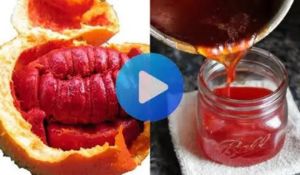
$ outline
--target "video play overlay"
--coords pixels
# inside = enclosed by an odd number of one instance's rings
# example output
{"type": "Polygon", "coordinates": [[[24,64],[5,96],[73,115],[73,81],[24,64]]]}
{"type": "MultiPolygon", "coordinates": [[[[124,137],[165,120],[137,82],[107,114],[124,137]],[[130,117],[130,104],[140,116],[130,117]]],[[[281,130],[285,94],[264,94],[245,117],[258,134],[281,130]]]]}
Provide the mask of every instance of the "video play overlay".
{"type": "Polygon", "coordinates": [[[145,54],[139,55],[127,61],[119,72],[116,82],[116,89],[118,101],[123,109],[130,115],[138,120],[147,121],[156,121],[161,120],[169,116],[178,106],[182,98],[184,86],[184,81],[181,73],[176,64],[166,57],[159,54],[151,53],[149,54],[145,54]]]}

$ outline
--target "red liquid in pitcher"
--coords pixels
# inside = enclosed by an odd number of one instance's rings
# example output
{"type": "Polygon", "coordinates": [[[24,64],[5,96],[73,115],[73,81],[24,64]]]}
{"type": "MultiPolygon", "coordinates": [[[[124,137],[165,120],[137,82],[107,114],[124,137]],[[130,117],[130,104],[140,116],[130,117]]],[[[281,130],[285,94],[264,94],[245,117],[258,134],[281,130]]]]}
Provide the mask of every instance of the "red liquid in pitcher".
{"type": "MultiPolygon", "coordinates": [[[[245,118],[238,117],[240,118],[229,117],[228,114],[234,116],[236,115],[234,111],[225,111],[223,108],[218,111],[205,104],[202,99],[201,94],[199,94],[199,107],[200,124],[199,131],[201,150],[206,157],[214,161],[224,164],[234,166],[246,166],[262,162],[269,159],[277,154],[283,145],[285,137],[285,133],[284,129],[286,125],[286,109],[284,105],[277,108],[273,111],[267,108],[263,108],[259,110],[248,112],[244,112],[239,111],[239,116],[243,115],[245,118]],[[262,114],[268,111],[268,114],[264,115],[262,114]]],[[[268,96],[273,92],[265,88],[247,87],[225,87],[215,89],[214,93],[219,96],[237,100],[252,100],[268,96]]]]}

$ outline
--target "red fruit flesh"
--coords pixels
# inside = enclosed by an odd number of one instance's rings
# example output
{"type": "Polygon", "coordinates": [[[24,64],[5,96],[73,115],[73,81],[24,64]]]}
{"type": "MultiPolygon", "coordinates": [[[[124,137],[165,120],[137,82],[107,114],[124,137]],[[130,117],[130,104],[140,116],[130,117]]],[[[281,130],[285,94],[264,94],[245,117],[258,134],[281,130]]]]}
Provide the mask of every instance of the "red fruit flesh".
{"type": "Polygon", "coordinates": [[[83,23],[86,23],[93,26],[100,25],[108,25],[112,23],[108,20],[108,18],[106,14],[101,14],[96,16],[95,16],[90,19],[89,21],[83,23]]]}
{"type": "Polygon", "coordinates": [[[22,73],[14,75],[14,86],[19,88],[15,90],[15,92],[21,102],[22,108],[27,111],[28,110],[34,107],[37,107],[39,103],[38,97],[38,93],[39,73],[37,69],[28,67],[24,67],[20,72],[22,73]]]}
{"type": "Polygon", "coordinates": [[[128,57],[132,58],[133,57],[141,54],[141,50],[137,48],[132,48],[127,55],[128,55],[128,57]]]}
{"type": "Polygon", "coordinates": [[[133,142],[143,130],[143,124],[140,122],[136,122],[138,121],[131,119],[133,120],[124,119],[119,121],[118,120],[118,124],[123,126],[123,134],[125,138],[126,144],[130,146],[133,142]]]}
{"type": "Polygon", "coordinates": [[[60,148],[64,150],[68,150],[72,149],[77,150],[81,148],[90,148],[96,145],[102,145],[106,143],[113,145],[115,140],[114,139],[118,132],[117,128],[118,124],[123,126],[123,132],[127,145],[130,145],[132,142],[139,134],[143,129],[139,122],[133,119],[125,119],[117,123],[119,124],[109,122],[107,123],[102,123],[97,125],[77,126],[73,126],[54,123],[50,123],[47,128],[48,138],[48,142],[51,147],[60,148]]]}
{"type": "Polygon", "coordinates": [[[47,128],[48,136],[48,142],[49,146],[56,148],[59,148],[64,150],[68,150],[72,149],[77,150],[81,148],[90,148],[96,145],[102,145],[107,142],[111,145],[115,144],[114,143],[114,139],[118,132],[116,128],[113,125],[109,124],[104,124],[104,123],[97,126],[75,126],[59,124],[55,123],[50,123],[47,128]]]}
{"type": "Polygon", "coordinates": [[[92,26],[106,26],[111,24],[108,17],[106,13],[98,9],[95,10],[95,16],[89,16],[85,17],[85,14],[97,6],[100,2],[92,0],[28,0],[28,14],[30,21],[33,26],[39,26],[59,32],[60,32],[66,29],[80,29],[82,23],[92,26]]]}
{"type": "Polygon", "coordinates": [[[120,69],[124,60],[128,60],[127,56],[114,50],[97,47],[86,46],[84,47],[77,47],[70,49],[65,49],[55,50],[45,55],[30,63],[21,70],[15,73],[14,82],[16,95],[21,104],[22,110],[28,110],[34,107],[39,107],[46,112],[47,116],[52,116],[51,119],[55,121],[67,124],[88,123],[98,123],[107,120],[111,120],[117,117],[120,111],[115,92],[114,73],[120,69]]]}
{"type": "Polygon", "coordinates": [[[93,2],[93,0],[42,0],[46,3],[52,7],[57,9],[63,12],[70,14],[76,15],[80,15],[87,11],[92,6],[93,2]]]}
{"type": "Polygon", "coordinates": [[[32,132],[41,138],[42,141],[52,147],[59,148],[65,150],[85,148],[90,148],[97,145],[102,145],[107,142],[112,145],[114,144],[114,139],[118,132],[118,127],[123,126],[123,134],[128,147],[144,129],[142,123],[132,119],[128,119],[128,115],[121,108],[117,101],[115,90],[115,82],[118,71],[129,58],[127,55],[111,49],[89,46],[82,46],[80,47],[64,48],[51,51],[35,59],[28,59],[25,65],[17,65],[13,77],[13,87],[16,103],[24,117],[32,126],[32,132]]]}
{"type": "Polygon", "coordinates": [[[46,138],[45,130],[44,125],[44,120],[46,117],[45,113],[42,111],[36,108],[33,109],[26,113],[23,113],[24,118],[32,125],[32,127],[31,129],[33,133],[37,135],[37,136],[41,138],[41,140],[45,143],[47,143],[46,138]]]}

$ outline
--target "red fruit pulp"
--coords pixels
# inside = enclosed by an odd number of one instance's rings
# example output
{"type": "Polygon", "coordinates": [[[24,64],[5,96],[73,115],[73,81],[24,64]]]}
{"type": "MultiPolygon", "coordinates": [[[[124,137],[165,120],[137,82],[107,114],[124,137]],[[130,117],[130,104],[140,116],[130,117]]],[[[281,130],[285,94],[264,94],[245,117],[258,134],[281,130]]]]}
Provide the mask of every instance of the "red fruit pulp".
{"type": "Polygon", "coordinates": [[[80,15],[87,11],[89,9],[90,9],[93,4],[93,0],[41,0],[43,1],[48,5],[54,8],[66,13],[66,14],[73,15],[80,15]]]}
{"type": "Polygon", "coordinates": [[[115,92],[115,85],[116,73],[127,60],[129,59],[127,55],[112,49],[107,49],[99,47],[85,46],[64,49],[60,49],[52,51],[44,55],[29,63],[20,70],[16,71],[13,76],[16,95],[21,105],[21,109],[26,111],[36,107],[41,108],[52,120],[67,124],[75,124],[80,123],[84,124],[94,123],[98,123],[102,121],[115,119],[119,115],[120,111],[115,92]]]}
{"type": "MultiPolygon", "coordinates": [[[[122,126],[126,145],[130,147],[132,143],[143,130],[143,123],[131,118],[121,108],[117,101],[115,90],[115,82],[117,74],[122,65],[130,58],[128,55],[112,49],[99,47],[89,46],[70,47],[52,50],[48,50],[48,44],[44,47],[35,49],[26,52],[25,56],[19,58],[15,67],[13,77],[12,92],[15,99],[15,105],[19,109],[23,116],[32,126],[32,132],[36,134],[45,143],[52,147],[68,150],[72,149],[77,150],[81,148],[89,148],[106,143],[113,145],[119,128],[122,126]]],[[[138,54],[139,49],[135,48],[132,52],[138,54]]]]}
{"type": "MultiPolygon", "coordinates": [[[[246,166],[262,162],[276,155],[284,145],[285,133],[284,129],[286,125],[286,108],[283,104],[274,111],[270,111],[262,117],[263,113],[267,111],[267,108],[263,108],[259,110],[243,112],[239,111],[237,112],[248,117],[235,117],[237,116],[235,112],[223,109],[217,110],[206,105],[203,101],[201,95],[199,95],[199,116],[201,116],[200,121],[199,134],[201,151],[207,158],[220,163],[233,166],[246,166]],[[236,118],[227,116],[225,115],[232,115],[236,118]]],[[[237,100],[252,100],[268,96],[272,93],[272,91],[264,88],[248,87],[226,87],[214,89],[214,93],[219,96],[237,100]],[[228,95],[228,88],[230,92],[228,95]]],[[[240,104],[237,104],[237,109],[240,104]]]]}
{"type": "Polygon", "coordinates": [[[47,127],[47,133],[48,143],[50,147],[59,148],[64,150],[68,150],[72,149],[77,150],[81,148],[90,148],[96,145],[102,145],[106,142],[113,146],[115,137],[118,133],[118,126],[121,125],[123,126],[123,133],[126,140],[126,145],[131,146],[132,141],[138,137],[139,133],[141,133],[143,129],[143,125],[135,120],[131,119],[125,119],[118,122],[111,122],[101,123],[97,125],[87,125],[83,126],[73,125],[66,125],[58,123],[50,123],[47,127]]]}
{"type": "MultiPolygon", "coordinates": [[[[64,0],[28,0],[28,15],[31,23],[35,26],[41,26],[45,28],[50,28],[50,29],[58,32],[67,29],[77,29],[81,28],[82,16],[89,10],[93,7],[94,0],[82,0],[81,2],[73,3],[72,1],[64,0]]],[[[93,26],[99,25],[97,26],[105,26],[110,24],[109,19],[105,13],[101,13],[84,23],[93,26]]]]}

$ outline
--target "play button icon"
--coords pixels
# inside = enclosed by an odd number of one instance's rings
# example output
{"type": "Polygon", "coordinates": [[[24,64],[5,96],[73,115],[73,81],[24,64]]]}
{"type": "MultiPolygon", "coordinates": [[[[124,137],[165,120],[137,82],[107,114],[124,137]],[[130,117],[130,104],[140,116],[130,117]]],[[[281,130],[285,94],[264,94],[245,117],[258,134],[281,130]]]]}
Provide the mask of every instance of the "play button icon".
{"type": "Polygon", "coordinates": [[[181,74],[175,63],[163,55],[151,53],[153,54],[143,54],[135,57],[126,62],[119,72],[116,81],[116,91],[118,100],[121,106],[128,114],[137,119],[144,121],[157,121],[168,117],[177,107],[180,103],[183,92],[183,79],[181,74]]]}
{"type": "Polygon", "coordinates": [[[168,85],[156,78],[144,71],[140,71],[139,74],[139,101],[142,105],[143,104],[157,96],[164,92],[168,89],[168,85]]]}

